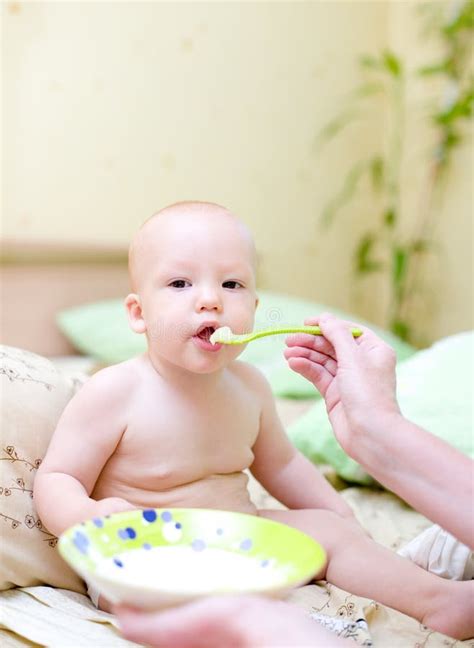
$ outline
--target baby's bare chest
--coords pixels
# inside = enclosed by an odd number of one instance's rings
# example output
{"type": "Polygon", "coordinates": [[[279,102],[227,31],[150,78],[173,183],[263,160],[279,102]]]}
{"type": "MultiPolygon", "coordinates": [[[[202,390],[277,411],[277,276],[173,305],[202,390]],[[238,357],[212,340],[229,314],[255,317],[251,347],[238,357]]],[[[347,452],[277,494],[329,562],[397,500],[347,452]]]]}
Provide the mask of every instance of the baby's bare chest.
{"type": "Polygon", "coordinates": [[[222,475],[239,472],[249,467],[253,460],[252,448],[258,435],[260,415],[260,407],[256,399],[236,394],[226,398],[212,400],[200,399],[146,397],[139,399],[131,410],[127,428],[106,469],[116,474],[134,474],[133,479],[152,489],[166,489],[218,474],[222,475]]]}

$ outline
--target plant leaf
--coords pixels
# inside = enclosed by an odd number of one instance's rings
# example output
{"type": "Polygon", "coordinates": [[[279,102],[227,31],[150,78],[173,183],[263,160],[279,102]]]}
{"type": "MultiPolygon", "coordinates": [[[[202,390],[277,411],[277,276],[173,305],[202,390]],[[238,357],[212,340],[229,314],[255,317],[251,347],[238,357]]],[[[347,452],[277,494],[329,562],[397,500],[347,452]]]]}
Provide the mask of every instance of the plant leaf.
{"type": "Polygon", "coordinates": [[[405,341],[409,340],[411,336],[411,330],[407,322],[396,318],[390,324],[390,331],[400,338],[405,341]]]}
{"type": "Polygon", "coordinates": [[[383,82],[373,82],[365,83],[355,88],[352,93],[355,98],[363,98],[376,95],[385,91],[385,87],[383,82]]]}
{"type": "Polygon", "coordinates": [[[394,53],[389,50],[385,50],[382,55],[383,64],[385,68],[392,76],[396,77],[400,77],[402,73],[402,64],[400,60],[394,53]]]}
{"type": "Polygon", "coordinates": [[[343,206],[351,200],[357,189],[360,180],[367,168],[367,161],[359,161],[349,170],[344,179],[343,184],[340,190],[324,208],[321,217],[321,222],[323,226],[329,226],[337,213],[343,206]]]}
{"type": "Polygon", "coordinates": [[[443,31],[447,36],[452,37],[457,33],[465,29],[471,31],[474,27],[474,4],[473,0],[468,0],[460,5],[460,9],[450,22],[443,27],[443,31]]]}
{"type": "Polygon", "coordinates": [[[402,286],[406,275],[408,256],[408,252],[404,247],[400,246],[395,246],[393,251],[392,268],[392,272],[393,282],[397,293],[400,294],[402,290],[402,286]]]}
{"type": "Polygon", "coordinates": [[[380,190],[383,186],[384,180],[384,161],[383,157],[378,155],[379,156],[374,156],[370,162],[370,171],[373,189],[376,191],[380,190]]]}
{"type": "Polygon", "coordinates": [[[463,92],[456,101],[446,109],[438,113],[434,116],[435,122],[444,125],[449,125],[458,119],[469,118],[472,116],[474,108],[474,86],[472,85],[463,92]]]}
{"type": "Polygon", "coordinates": [[[449,67],[449,61],[444,60],[443,62],[427,65],[422,67],[417,70],[417,74],[420,76],[430,76],[438,74],[444,74],[448,71],[449,67]]]}
{"type": "Polygon", "coordinates": [[[364,55],[360,57],[359,62],[360,66],[364,68],[371,69],[380,69],[381,67],[380,61],[374,56],[370,55],[364,55]]]}
{"type": "Polygon", "coordinates": [[[392,208],[390,207],[384,212],[383,217],[383,221],[386,226],[390,228],[391,228],[395,225],[396,221],[396,211],[392,208]]]}
{"type": "Polygon", "coordinates": [[[366,233],[360,240],[354,254],[355,269],[358,274],[366,274],[379,271],[383,268],[383,262],[373,258],[373,253],[375,244],[377,241],[376,236],[372,233],[366,233]]]}
{"type": "Polygon", "coordinates": [[[349,108],[330,121],[320,130],[315,139],[314,147],[318,150],[322,145],[322,144],[332,139],[336,136],[349,124],[361,116],[359,112],[349,108]]]}
{"type": "Polygon", "coordinates": [[[420,239],[413,241],[411,244],[411,248],[412,252],[417,253],[422,253],[427,252],[430,248],[431,247],[429,242],[425,239],[420,239]]]}

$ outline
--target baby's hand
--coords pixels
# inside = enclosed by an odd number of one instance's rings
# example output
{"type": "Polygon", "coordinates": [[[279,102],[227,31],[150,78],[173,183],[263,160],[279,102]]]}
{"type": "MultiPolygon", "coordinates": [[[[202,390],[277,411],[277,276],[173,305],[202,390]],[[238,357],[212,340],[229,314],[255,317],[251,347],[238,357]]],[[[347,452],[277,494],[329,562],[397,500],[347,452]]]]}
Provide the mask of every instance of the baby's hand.
{"type": "Polygon", "coordinates": [[[100,500],[95,503],[94,510],[94,517],[102,517],[106,515],[132,510],[136,510],[138,507],[130,503],[126,500],[121,498],[115,497],[111,497],[100,500]]]}

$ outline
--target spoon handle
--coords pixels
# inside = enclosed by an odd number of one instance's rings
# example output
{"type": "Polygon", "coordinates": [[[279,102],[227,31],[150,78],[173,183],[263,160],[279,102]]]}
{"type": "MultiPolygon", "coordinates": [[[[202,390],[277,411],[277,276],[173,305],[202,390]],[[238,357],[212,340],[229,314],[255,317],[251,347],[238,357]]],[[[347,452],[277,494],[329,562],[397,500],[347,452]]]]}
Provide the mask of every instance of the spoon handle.
{"type": "MultiPolygon", "coordinates": [[[[283,334],[302,333],[306,333],[314,335],[323,335],[319,326],[301,326],[299,327],[287,327],[267,329],[262,331],[256,332],[251,335],[251,339],[254,340],[266,336],[270,335],[283,334]]],[[[363,334],[361,329],[353,328],[351,330],[353,337],[358,337],[363,334]]]]}

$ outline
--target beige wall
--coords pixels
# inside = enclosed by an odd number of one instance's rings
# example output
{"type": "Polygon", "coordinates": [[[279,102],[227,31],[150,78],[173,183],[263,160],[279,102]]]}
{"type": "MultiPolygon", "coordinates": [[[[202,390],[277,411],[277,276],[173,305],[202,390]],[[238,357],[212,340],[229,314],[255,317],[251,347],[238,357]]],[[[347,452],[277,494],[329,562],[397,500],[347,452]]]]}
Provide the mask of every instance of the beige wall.
{"type": "MultiPolygon", "coordinates": [[[[98,241],[125,244],[136,227],[157,208],[177,200],[196,198],[221,202],[242,216],[254,232],[261,257],[260,286],[313,298],[339,307],[362,311],[364,302],[353,304],[350,282],[351,247],[366,223],[352,215],[365,212],[368,199],[362,195],[329,232],[321,232],[317,223],[323,205],[334,192],[352,159],[375,148],[382,135],[383,122],[376,112],[369,122],[351,129],[342,140],[316,155],[313,138],[355,82],[357,54],[378,50],[398,35],[389,29],[393,2],[325,2],[292,3],[24,2],[3,3],[4,51],[8,53],[4,69],[4,187],[2,231],[3,237],[67,241],[98,241]]],[[[443,231],[448,240],[446,253],[453,265],[442,286],[443,298],[450,296],[450,312],[438,312],[432,324],[432,337],[470,325],[470,307],[453,295],[468,288],[465,269],[468,218],[467,171],[461,168],[455,232],[443,231]]],[[[411,3],[399,3],[396,17],[401,30],[411,3]]],[[[365,314],[381,321],[381,312],[373,304],[365,314]]]]}
{"type": "MultiPolygon", "coordinates": [[[[415,316],[419,318],[417,336],[422,341],[428,342],[458,331],[474,328],[473,222],[474,218],[474,151],[473,142],[474,130],[472,121],[460,129],[464,137],[462,145],[456,151],[438,192],[434,194],[430,218],[434,240],[433,251],[419,267],[419,287],[423,290],[421,299],[415,295],[412,305],[415,316]]],[[[428,111],[438,105],[438,98],[446,92],[446,84],[435,80],[416,81],[413,76],[407,88],[407,130],[402,183],[404,231],[408,234],[413,232],[413,220],[424,208],[427,198],[429,168],[426,162],[436,140],[436,134],[429,126],[428,111]]],[[[422,22],[417,18],[416,10],[421,1],[391,3],[389,27],[389,41],[394,49],[403,53],[411,71],[442,59],[444,50],[435,37],[422,37],[422,22]]],[[[439,2],[438,6],[448,14],[456,2],[439,2]]]]}

